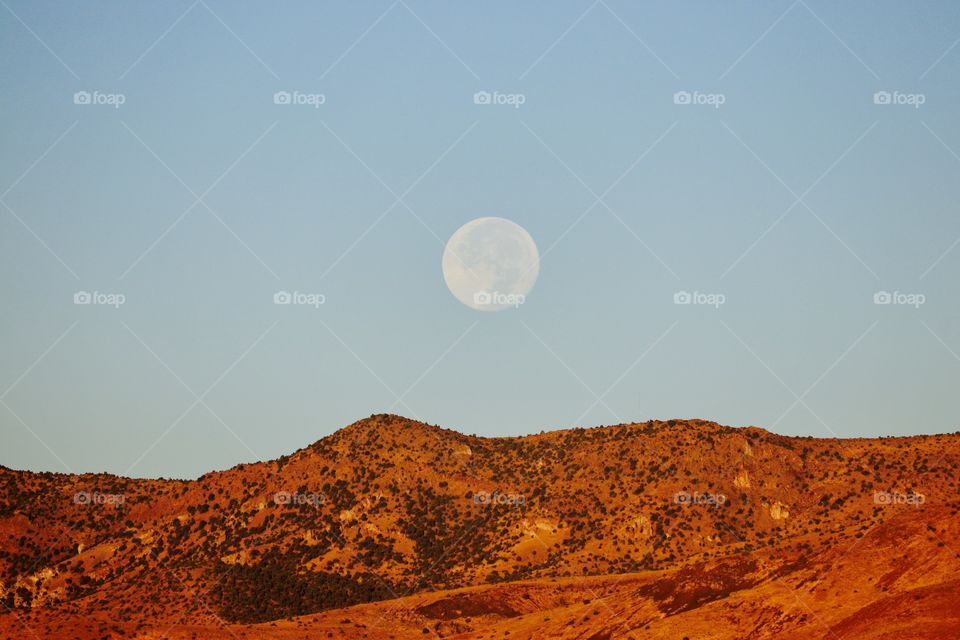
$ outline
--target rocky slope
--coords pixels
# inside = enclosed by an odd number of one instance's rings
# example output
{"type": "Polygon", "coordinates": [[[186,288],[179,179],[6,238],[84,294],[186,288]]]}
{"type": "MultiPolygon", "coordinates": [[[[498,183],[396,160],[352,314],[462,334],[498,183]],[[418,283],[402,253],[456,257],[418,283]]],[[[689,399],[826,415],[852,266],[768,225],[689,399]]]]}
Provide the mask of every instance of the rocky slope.
{"type": "Polygon", "coordinates": [[[517,438],[479,438],[383,414],[357,422],[287,457],[205,475],[194,481],[144,480],[89,474],[75,476],[0,469],[0,636],[21,638],[387,637],[729,638],[770,637],[848,638],[955,637],[960,633],[960,555],[960,434],[887,439],[785,438],[754,427],[733,428],[699,420],[656,422],[551,432],[517,438]]]}

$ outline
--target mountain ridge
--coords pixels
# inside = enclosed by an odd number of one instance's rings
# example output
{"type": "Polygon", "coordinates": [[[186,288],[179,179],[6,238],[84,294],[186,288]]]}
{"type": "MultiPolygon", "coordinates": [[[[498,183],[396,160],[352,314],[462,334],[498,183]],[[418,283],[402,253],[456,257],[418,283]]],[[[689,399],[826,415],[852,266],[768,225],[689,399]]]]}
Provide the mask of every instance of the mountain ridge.
{"type": "MultiPolygon", "coordinates": [[[[0,614],[0,632],[22,622],[57,638],[56,624],[82,639],[103,637],[105,618],[130,637],[160,637],[161,627],[197,629],[214,638],[223,623],[234,633],[295,638],[317,618],[334,637],[361,637],[369,631],[336,622],[348,606],[371,624],[409,597],[418,604],[386,620],[394,637],[431,633],[445,637],[477,637],[484,625],[522,637],[540,626],[529,598],[565,621],[558,633],[584,628],[614,639],[658,620],[686,620],[687,613],[731,606],[765,609],[750,598],[772,597],[798,637],[814,628],[810,613],[788,614],[789,603],[768,595],[781,581],[801,588],[834,575],[848,576],[842,590],[870,594],[870,600],[849,599],[862,607],[918,590],[939,603],[949,572],[960,570],[960,534],[955,523],[960,507],[960,434],[879,439],[826,439],[781,436],[757,427],[730,427],[706,420],[652,421],[497,438],[472,436],[387,413],[357,421],[292,453],[270,461],[241,464],[191,480],[137,479],[103,474],[59,475],[8,470],[0,472],[0,594],[10,613],[0,614]],[[593,579],[609,593],[609,605],[641,626],[612,629],[600,624],[602,613],[581,618],[577,601],[594,598],[574,582],[593,579]],[[845,573],[842,550],[858,557],[861,546],[871,553],[914,546],[918,553],[900,568],[862,556],[863,575],[845,573]],[[555,580],[567,586],[548,598],[555,580]],[[491,601],[491,593],[502,593],[508,602],[491,601]]],[[[834,597],[822,603],[816,591],[802,595],[822,619],[855,611],[834,597]]]]}
{"type": "Polygon", "coordinates": [[[223,473],[256,465],[273,463],[322,446],[323,442],[333,439],[337,440],[361,433],[368,433],[371,427],[391,427],[395,425],[402,429],[415,428],[418,432],[495,442],[521,441],[538,438],[546,438],[581,432],[601,432],[605,430],[631,428],[638,429],[648,429],[652,426],[669,427],[710,427],[794,441],[824,441],[844,443],[885,440],[889,441],[931,438],[946,436],[960,436],[960,430],[939,433],[868,437],[862,436],[840,437],[835,436],[825,437],[806,435],[785,435],[754,425],[730,426],[702,418],[691,418],[651,419],[646,421],[588,426],[563,427],[518,435],[505,435],[491,436],[471,434],[395,414],[372,414],[368,417],[358,419],[305,446],[274,458],[236,463],[229,467],[206,471],[195,478],[148,477],[128,476],[107,471],[84,471],[77,473],[54,471],[35,471],[15,468],[0,464],[0,471],[19,472],[66,477],[77,476],[106,476],[118,479],[141,480],[160,480],[190,482],[202,479],[209,475],[223,473]]]}

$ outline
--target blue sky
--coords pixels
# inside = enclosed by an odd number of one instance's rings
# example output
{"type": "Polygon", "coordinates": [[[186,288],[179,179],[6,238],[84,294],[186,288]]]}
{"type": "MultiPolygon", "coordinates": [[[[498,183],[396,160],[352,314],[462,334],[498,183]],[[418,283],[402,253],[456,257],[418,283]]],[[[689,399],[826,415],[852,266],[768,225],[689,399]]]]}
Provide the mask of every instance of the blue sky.
{"type": "Polygon", "coordinates": [[[639,420],[697,417],[791,434],[850,437],[955,431],[958,425],[960,176],[960,6],[951,2],[771,2],[757,3],[499,2],[239,3],[54,3],[5,0],[0,10],[0,296],[0,464],[27,469],[183,477],[290,452],[370,413],[395,412],[470,433],[500,435],[639,420]],[[444,243],[459,226],[482,215],[509,218],[528,230],[542,253],[539,281],[520,309],[491,314],[467,309],[446,290],[440,268],[444,243]],[[323,294],[322,306],[273,304],[280,290],[323,294]],[[523,97],[521,106],[473,103],[479,90],[523,97]],[[123,305],[73,303],[79,291],[123,295],[123,305]],[[677,292],[722,295],[723,305],[674,304],[677,292]],[[287,92],[306,104],[274,104],[276,92],[287,92]],[[874,304],[877,292],[898,292],[890,304],[874,304]],[[74,104],[77,91],[101,104],[74,104]]]}

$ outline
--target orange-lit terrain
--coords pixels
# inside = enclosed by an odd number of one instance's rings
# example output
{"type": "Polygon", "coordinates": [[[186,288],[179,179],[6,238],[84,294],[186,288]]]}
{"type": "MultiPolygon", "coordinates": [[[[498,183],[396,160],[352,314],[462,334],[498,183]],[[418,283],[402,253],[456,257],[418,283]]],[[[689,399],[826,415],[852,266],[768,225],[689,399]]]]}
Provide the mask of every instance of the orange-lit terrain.
{"type": "Polygon", "coordinates": [[[551,432],[516,438],[479,438],[383,414],[362,420],[280,460],[244,465],[189,481],[143,480],[88,474],[77,476],[0,469],[0,637],[9,638],[551,638],[607,639],[622,638],[960,638],[960,434],[849,440],[782,437],[754,427],[733,428],[699,420],[656,422],[551,432]]]}

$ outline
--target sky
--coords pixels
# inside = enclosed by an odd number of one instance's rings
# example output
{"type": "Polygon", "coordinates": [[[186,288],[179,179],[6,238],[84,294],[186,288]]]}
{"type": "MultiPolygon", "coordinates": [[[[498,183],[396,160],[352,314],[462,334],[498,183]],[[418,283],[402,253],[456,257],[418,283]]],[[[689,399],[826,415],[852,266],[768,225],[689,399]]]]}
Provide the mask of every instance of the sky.
{"type": "Polygon", "coordinates": [[[192,478],[210,470],[287,454],[372,413],[397,413],[467,433],[497,436],[654,419],[699,418],[821,438],[956,432],[960,369],[960,120],[960,5],[954,2],[625,2],[621,0],[460,3],[430,1],[71,3],[2,0],[0,17],[0,465],[21,469],[192,478]],[[522,305],[493,314],[472,309],[450,294],[440,269],[444,245],[462,224],[486,216],[506,218],[525,228],[540,250],[539,278],[522,305]],[[285,290],[304,304],[274,304],[274,295],[285,290]]]}

